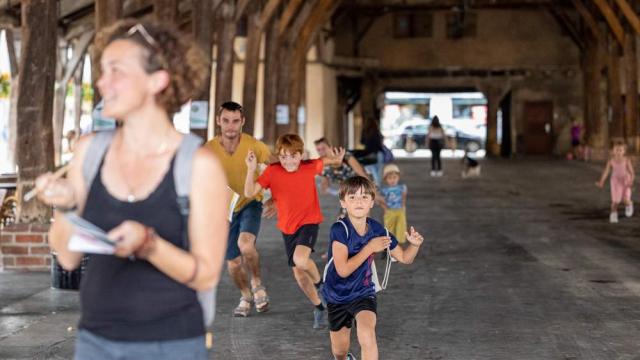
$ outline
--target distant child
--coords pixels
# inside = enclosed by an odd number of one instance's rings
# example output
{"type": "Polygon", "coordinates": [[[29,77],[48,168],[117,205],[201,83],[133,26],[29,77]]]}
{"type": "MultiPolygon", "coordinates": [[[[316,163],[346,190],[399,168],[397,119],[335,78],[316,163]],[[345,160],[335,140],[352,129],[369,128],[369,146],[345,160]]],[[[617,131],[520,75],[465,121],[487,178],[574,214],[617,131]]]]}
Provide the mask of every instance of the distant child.
{"type": "Polygon", "coordinates": [[[406,210],[406,206],[407,188],[405,184],[400,184],[400,172],[399,167],[395,164],[387,164],[383,170],[383,183],[380,192],[384,198],[384,202],[379,202],[384,210],[384,225],[391,233],[395,234],[399,243],[404,244],[406,240],[405,233],[407,229],[406,210]]]}
{"type": "Polygon", "coordinates": [[[322,280],[315,262],[310,257],[316,242],[320,223],[323,221],[316,188],[315,177],[321,174],[325,165],[341,164],[345,153],[344,149],[332,149],[328,156],[320,159],[308,160],[303,161],[304,143],[298,135],[292,134],[286,134],[278,138],[275,149],[279,159],[278,163],[270,164],[255,182],[254,175],[257,164],[256,155],[250,150],[247,156],[246,161],[248,169],[244,188],[245,196],[251,199],[263,189],[271,189],[271,193],[277,207],[278,219],[277,225],[282,233],[289,265],[300,288],[315,307],[313,329],[326,328],[326,312],[318,293],[318,289],[322,286],[322,280]]]}
{"type": "Polygon", "coordinates": [[[396,237],[390,232],[388,237],[385,228],[379,223],[368,216],[375,200],[375,187],[371,181],[361,176],[355,176],[341,183],[339,196],[341,205],[346,209],[347,216],[331,226],[329,254],[332,261],[327,267],[325,283],[322,292],[327,302],[332,352],[337,360],[354,359],[353,355],[349,353],[351,328],[355,318],[357,325],[357,333],[363,360],[378,359],[378,350],[375,330],[377,318],[377,307],[375,286],[373,281],[371,264],[375,254],[389,248],[391,256],[404,264],[412,264],[424,239],[412,226],[410,233],[404,233],[410,245],[404,249],[398,245],[396,237]]]}
{"type": "Polygon", "coordinates": [[[615,142],[612,151],[613,155],[608,161],[600,179],[596,184],[598,187],[602,188],[607,177],[611,171],[610,183],[611,193],[611,204],[610,223],[618,223],[618,205],[623,201],[625,205],[625,216],[630,218],[633,214],[633,204],[631,200],[631,189],[635,176],[634,168],[630,159],[625,156],[626,150],[626,145],[622,142],[615,142]]]}

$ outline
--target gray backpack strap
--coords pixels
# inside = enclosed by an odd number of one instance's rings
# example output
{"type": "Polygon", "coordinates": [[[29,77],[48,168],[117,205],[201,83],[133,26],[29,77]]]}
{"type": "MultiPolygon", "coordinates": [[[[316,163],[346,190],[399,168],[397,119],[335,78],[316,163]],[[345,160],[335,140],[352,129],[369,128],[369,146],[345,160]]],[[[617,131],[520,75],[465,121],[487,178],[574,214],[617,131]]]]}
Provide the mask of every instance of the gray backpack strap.
{"type": "MultiPolygon", "coordinates": [[[[191,189],[191,178],[193,167],[193,159],[197,150],[199,149],[203,142],[201,138],[192,134],[186,134],[177,152],[173,172],[178,205],[185,225],[182,238],[183,248],[188,251],[189,247],[188,238],[188,221],[190,210],[189,196],[191,189]]],[[[216,286],[210,289],[198,291],[197,296],[203,312],[203,320],[205,327],[209,327],[213,322],[215,316],[216,294],[216,286]]]]}
{"type": "MultiPolygon", "coordinates": [[[[333,262],[333,257],[331,257],[326,264],[324,269],[322,278],[322,282],[324,282],[326,281],[326,277],[330,266],[333,262]]],[[[339,220],[335,223],[339,223],[338,222],[342,224],[345,230],[348,239],[349,235],[349,232],[348,227],[344,221],[340,220],[339,220]]],[[[331,241],[333,240],[332,238],[331,241]]],[[[330,245],[331,247],[331,242],[330,245]]]]}
{"type": "MultiPolygon", "coordinates": [[[[190,134],[185,134],[177,152],[173,171],[175,187],[179,209],[181,214],[185,220],[185,224],[188,224],[188,218],[190,209],[189,198],[191,187],[191,176],[193,164],[193,160],[195,153],[200,147],[202,143],[202,139],[196,135],[190,134]]],[[[183,235],[183,249],[189,249],[188,238],[186,231],[183,235]]]]}
{"type": "Polygon", "coordinates": [[[85,154],[82,170],[87,191],[89,190],[99,169],[105,154],[108,149],[115,134],[115,130],[105,131],[95,132],[85,154]]]}
{"type": "Polygon", "coordinates": [[[173,170],[176,189],[176,191],[179,197],[184,196],[188,196],[190,192],[192,163],[195,152],[199,149],[203,142],[203,141],[200,137],[193,134],[186,134],[183,138],[182,142],[176,154],[176,162],[173,170]]]}

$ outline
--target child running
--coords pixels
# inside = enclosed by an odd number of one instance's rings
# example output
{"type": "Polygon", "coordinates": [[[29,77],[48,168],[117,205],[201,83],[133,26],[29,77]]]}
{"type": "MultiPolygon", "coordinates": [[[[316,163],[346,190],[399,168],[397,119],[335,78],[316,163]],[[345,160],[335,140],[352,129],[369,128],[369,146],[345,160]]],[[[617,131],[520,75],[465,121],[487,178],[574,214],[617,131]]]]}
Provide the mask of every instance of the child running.
{"type": "Polygon", "coordinates": [[[374,205],[375,187],[370,180],[357,176],[348,179],[341,184],[339,196],[341,205],[346,209],[347,217],[333,224],[330,233],[329,257],[333,259],[327,269],[325,283],[322,293],[327,302],[331,345],[334,357],[338,360],[355,359],[349,351],[351,326],[355,318],[357,325],[357,334],[361,349],[363,360],[378,360],[378,351],[375,330],[377,318],[377,307],[375,286],[372,280],[372,269],[373,255],[388,248],[392,257],[404,264],[412,264],[424,239],[412,226],[410,232],[404,234],[410,245],[404,249],[400,247],[394,234],[388,233],[381,224],[367,216],[374,205]]]}
{"type": "Polygon", "coordinates": [[[325,158],[303,161],[304,142],[297,134],[286,134],[277,139],[275,150],[280,162],[268,166],[255,182],[254,175],[257,165],[256,155],[250,150],[247,156],[246,161],[248,168],[244,191],[247,198],[253,198],[263,189],[270,189],[278,211],[278,227],[282,232],[289,265],[300,288],[315,307],[313,328],[318,329],[326,327],[326,310],[317,291],[322,285],[322,280],[315,262],[310,257],[317,239],[319,224],[323,221],[315,181],[315,176],[320,175],[325,165],[341,164],[345,153],[345,149],[333,149],[325,158]]]}
{"type": "Polygon", "coordinates": [[[613,155],[608,161],[600,179],[596,184],[598,187],[602,188],[607,177],[611,171],[610,183],[611,193],[611,204],[610,223],[618,223],[618,205],[623,201],[625,205],[625,216],[630,218],[633,214],[633,204],[631,200],[631,187],[635,177],[634,169],[631,160],[625,156],[626,150],[626,145],[622,142],[615,142],[612,151],[613,155]]]}
{"type": "Polygon", "coordinates": [[[399,167],[395,164],[387,164],[383,170],[383,185],[380,191],[384,198],[384,202],[379,202],[384,210],[384,225],[391,233],[396,234],[397,239],[400,244],[404,244],[406,240],[405,234],[407,229],[406,212],[406,205],[407,189],[406,185],[400,183],[400,172],[399,167]]]}

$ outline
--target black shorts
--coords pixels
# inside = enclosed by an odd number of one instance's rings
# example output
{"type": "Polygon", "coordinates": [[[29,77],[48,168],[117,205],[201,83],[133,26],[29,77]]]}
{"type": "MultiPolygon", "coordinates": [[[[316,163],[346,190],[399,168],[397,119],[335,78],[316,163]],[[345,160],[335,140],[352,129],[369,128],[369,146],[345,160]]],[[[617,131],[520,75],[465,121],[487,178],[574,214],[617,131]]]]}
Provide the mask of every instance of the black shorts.
{"type": "Polygon", "coordinates": [[[293,268],[295,265],[293,258],[296,246],[301,245],[311,248],[312,252],[314,251],[314,247],[317,240],[319,228],[319,224],[307,224],[302,226],[293,234],[288,234],[282,233],[285,245],[285,249],[287,254],[288,260],[288,265],[293,268]]]}
{"type": "Polygon", "coordinates": [[[360,298],[348,304],[333,304],[329,303],[327,304],[329,325],[330,331],[338,331],[344,327],[351,328],[352,326],[353,320],[360,311],[370,311],[377,314],[377,303],[375,295],[368,297],[360,298]]]}

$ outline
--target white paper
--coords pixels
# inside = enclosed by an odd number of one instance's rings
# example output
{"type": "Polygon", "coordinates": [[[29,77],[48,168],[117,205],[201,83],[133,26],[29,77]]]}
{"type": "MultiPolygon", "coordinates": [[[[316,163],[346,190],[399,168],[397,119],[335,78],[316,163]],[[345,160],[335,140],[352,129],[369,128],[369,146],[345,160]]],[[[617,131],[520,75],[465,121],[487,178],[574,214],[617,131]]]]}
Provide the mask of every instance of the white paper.
{"type": "Polygon", "coordinates": [[[68,249],[71,251],[84,253],[103,254],[109,255],[114,254],[116,248],[99,240],[95,237],[86,232],[78,231],[73,234],[68,244],[68,249]]]}
{"type": "Polygon", "coordinates": [[[234,212],[235,207],[237,203],[240,198],[240,195],[229,188],[229,190],[232,194],[232,195],[229,207],[229,215],[228,219],[231,223],[234,212]]]}

